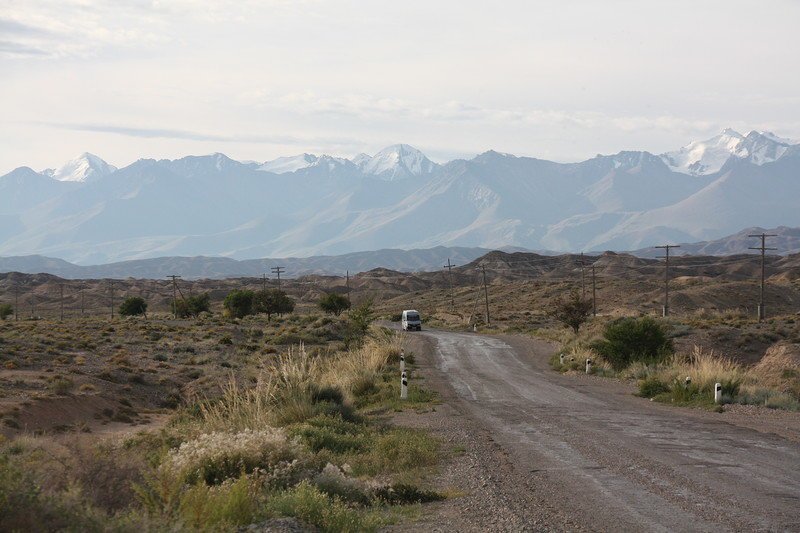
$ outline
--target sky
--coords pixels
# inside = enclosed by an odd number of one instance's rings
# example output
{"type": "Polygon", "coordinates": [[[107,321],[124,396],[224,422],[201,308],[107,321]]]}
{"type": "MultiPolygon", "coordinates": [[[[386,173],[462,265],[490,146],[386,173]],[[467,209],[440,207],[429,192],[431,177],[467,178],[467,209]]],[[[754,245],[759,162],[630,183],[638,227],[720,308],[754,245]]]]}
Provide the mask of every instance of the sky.
{"type": "Polygon", "coordinates": [[[141,158],[170,158],[220,152],[236,159],[260,161],[306,152],[350,156],[398,143],[412,144],[438,162],[494,150],[567,162],[630,148],[661,153],[718,133],[724,128],[765,130],[800,140],[800,71],[796,55],[800,47],[800,0],[724,1],[562,0],[558,1],[382,0],[178,0],[172,1],[0,0],[0,175],[24,164],[38,170],[59,165],[85,151],[121,167],[141,158]]]}

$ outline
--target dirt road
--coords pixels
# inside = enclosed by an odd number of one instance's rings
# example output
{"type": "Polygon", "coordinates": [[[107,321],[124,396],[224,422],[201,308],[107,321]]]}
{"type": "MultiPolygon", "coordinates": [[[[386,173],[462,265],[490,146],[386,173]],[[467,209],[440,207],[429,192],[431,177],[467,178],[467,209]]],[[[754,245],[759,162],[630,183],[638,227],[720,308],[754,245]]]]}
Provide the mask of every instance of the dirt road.
{"type": "Polygon", "coordinates": [[[416,351],[426,380],[444,396],[438,419],[427,423],[449,433],[451,442],[467,439],[467,457],[451,464],[449,475],[453,483],[464,477],[470,500],[460,508],[441,507],[439,518],[431,517],[429,526],[445,530],[451,527],[479,530],[574,529],[613,531],[800,531],[800,444],[788,437],[731,423],[723,414],[661,406],[631,395],[631,385],[589,376],[563,376],[549,369],[547,361],[554,348],[546,343],[529,339],[431,331],[409,335],[409,346],[416,351]],[[469,519],[469,511],[482,506],[482,515],[469,519]],[[444,525],[436,520],[453,521],[444,525]]]}

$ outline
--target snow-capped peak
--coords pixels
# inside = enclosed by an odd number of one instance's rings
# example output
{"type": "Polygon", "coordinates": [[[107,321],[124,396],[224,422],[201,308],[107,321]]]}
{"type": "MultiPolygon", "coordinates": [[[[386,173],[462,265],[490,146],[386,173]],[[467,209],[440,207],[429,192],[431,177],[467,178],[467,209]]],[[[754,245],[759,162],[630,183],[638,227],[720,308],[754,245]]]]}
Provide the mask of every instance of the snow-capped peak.
{"type": "Polygon", "coordinates": [[[431,161],[420,151],[408,145],[398,144],[385,148],[370,158],[360,158],[358,165],[365,174],[376,176],[389,181],[415,176],[427,175],[435,171],[440,166],[431,161]]]}
{"type": "Polygon", "coordinates": [[[60,181],[83,182],[95,181],[113,173],[117,168],[107,163],[99,157],[86,152],[69,161],[58,169],[47,169],[41,173],[60,181]]]}
{"type": "Polygon", "coordinates": [[[759,165],[777,160],[783,155],[788,147],[793,143],[789,140],[780,138],[769,132],[752,131],[745,136],[730,128],[726,128],[720,134],[705,141],[694,141],[679,150],[662,154],[661,158],[673,171],[696,175],[706,175],[718,172],[731,157],[747,160],[754,164],[759,165]]]}
{"type": "Polygon", "coordinates": [[[305,153],[294,156],[281,157],[264,163],[258,167],[258,170],[280,174],[293,172],[313,165],[317,163],[319,159],[316,155],[305,153]]]}

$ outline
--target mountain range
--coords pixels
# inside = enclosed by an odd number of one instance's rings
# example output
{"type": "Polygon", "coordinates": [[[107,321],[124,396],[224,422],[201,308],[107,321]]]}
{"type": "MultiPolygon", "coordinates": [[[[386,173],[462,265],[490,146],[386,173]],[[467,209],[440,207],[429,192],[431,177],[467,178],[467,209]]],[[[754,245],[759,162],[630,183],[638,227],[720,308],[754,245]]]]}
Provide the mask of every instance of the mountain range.
{"type": "Polygon", "coordinates": [[[439,165],[409,145],[393,145],[372,156],[361,154],[352,159],[306,154],[263,162],[237,162],[220,153],[169,160],[142,159],[119,169],[90,154],[83,154],[59,168],[38,172],[22,166],[0,178],[0,256],[41,254],[84,265],[167,256],[218,256],[240,260],[273,257],[335,255],[386,248],[423,249],[441,246],[494,249],[505,246],[560,251],[630,250],[657,244],[714,240],[752,226],[800,226],[800,145],[767,132],[753,131],[744,136],[728,128],[718,135],[663,154],[629,150],[576,163],[561,163],[489,151],[468,160],[460,159],[439,165]]]}

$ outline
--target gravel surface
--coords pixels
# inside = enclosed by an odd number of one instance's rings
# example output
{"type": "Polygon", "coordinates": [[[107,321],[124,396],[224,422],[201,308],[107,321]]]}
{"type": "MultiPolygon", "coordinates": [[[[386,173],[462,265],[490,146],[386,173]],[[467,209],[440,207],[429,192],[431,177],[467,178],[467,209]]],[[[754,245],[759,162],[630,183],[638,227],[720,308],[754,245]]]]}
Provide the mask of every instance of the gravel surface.
{"type": "Polygon", "coordinates": [[[439,488],[457,496],[440,503],[425,505],[422,521],[396,526],[391,530],[440,531],[721,531],[800,531],[800,417],[795,413],[767,413],[765,409],[737,406],[724,413],[670,407],[634,397],[629,383],[582,375],[564,376],[550,370],[547,361],[554,347],[542,341],[512,336],[497,337],[430,331],[409,335],[408,346],[415,353],[419,367],[416,377],[441,394],[442,404],[427,413],[404,412],[396,417],[399,424],[426,428],[442,439],[448,454],[437,482],[439,488]]]}

